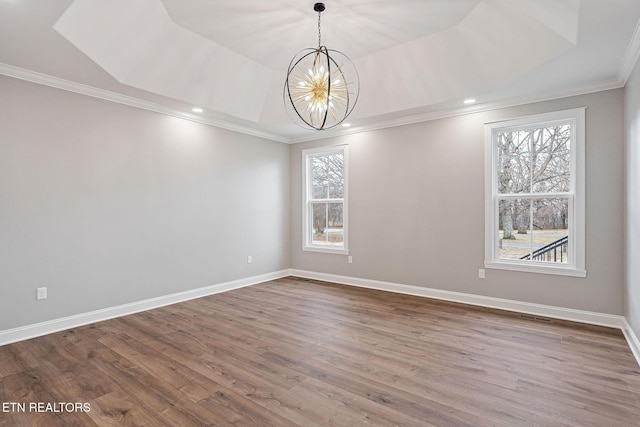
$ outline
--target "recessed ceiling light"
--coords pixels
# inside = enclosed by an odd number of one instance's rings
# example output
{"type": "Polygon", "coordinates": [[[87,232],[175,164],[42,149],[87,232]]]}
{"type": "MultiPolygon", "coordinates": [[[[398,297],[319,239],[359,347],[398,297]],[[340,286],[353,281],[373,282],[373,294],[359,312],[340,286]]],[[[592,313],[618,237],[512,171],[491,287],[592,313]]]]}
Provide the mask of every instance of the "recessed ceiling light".
{"type": "Polygon", "coordinates": [[[342,127],[349,127],[352,125],[349,123],[344,123],[343,122],[342,127]]]}
{"type": "Polygon", "coordinates": [[[463,102],[468,105],[473,104],[476,102],[476,99],[472,98],[467,98],[469,99],[465,99],[463,102]]]}
{"type": "Polygon", "coordinates": [[[195,113],[202,113],[203,111],[203,109],[198,107],[194,107],[193,109],[192,107],[192,111],[195,113]]]}

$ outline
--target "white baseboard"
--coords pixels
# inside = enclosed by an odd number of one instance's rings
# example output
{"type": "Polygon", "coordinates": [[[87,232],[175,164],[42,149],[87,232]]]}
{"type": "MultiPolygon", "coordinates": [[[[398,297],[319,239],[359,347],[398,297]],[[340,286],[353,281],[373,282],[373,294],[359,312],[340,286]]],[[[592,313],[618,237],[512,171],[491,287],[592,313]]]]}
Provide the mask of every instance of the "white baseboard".
{"type": "Polygon", "coordinates": [[[56,332],[114,318],[136,313],[210,295],[244,287],[284,277],[290,275],[290,270],[284,270],[227,282],[187,291],[172,294],[98,310],[39,323],[2,331],[0,331],[0,346],[56,332]]]}
{"type": "Polygon", "coordinates": [[[621,329],[639,365],[640,365],[640,341],[625,318],[620,316],[530,303],[451,291],[345,276],[294,269],[288,269],[218,284],[196,289],[117,306],[12,329],[0,331],[0,346],[72,328],[194,299],[289,276],[294,276],[354,286],[411,295],[498,309],[614,328],[621,329]]]}
{"type": "Polygon", "coordinates": [[[624,327],[621,329],[626,339],[635,358],[640,366],[640,341],[638,337],[635,333],[625,318],[624,321],[624,327]]]}
{"type": "Polygon", "coordinates": [[[624,325],[624,317],[600,313],[536,304],[464,293],[381,281],[344,276],[292,269],[291,275],[299,277],[319,280],[355,286],[418,296],[504,310],[553,318],[622,329],[624,325]]]}
{"type": "Polygon", "coordinates": [[[533,315],[621,329],[639,366],[640,364],[640,341],[624,317],[620,316],[531,303],[470,294],[395,283],[301,270],[290,269],[290,275],[300,277],[360,287],[449,301],[533,315]]]}

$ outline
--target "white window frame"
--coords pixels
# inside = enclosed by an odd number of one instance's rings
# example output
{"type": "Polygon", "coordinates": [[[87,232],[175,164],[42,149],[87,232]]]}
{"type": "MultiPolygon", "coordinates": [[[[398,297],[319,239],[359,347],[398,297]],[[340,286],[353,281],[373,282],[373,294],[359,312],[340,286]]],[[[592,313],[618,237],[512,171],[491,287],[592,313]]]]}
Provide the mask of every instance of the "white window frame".
{"type": "Polygon", "coordinates": [[[303,228],[302,233],[303,244],[302,249],[305,251],[339,254],[349,254],[348,245],[348,145],[335,146],[321,147],[302,151],[302,216],[303,214],[302,223],[303,228]],[[342,152],[344,164],[344,198],[340,199],[322,199],[323,202],[343,202],[343,246],[333,246],[313,244],[313,227],[311,206],[314,201],[311,197],[311,179],[310,160],[312,156],[342,152]]]}
{"type": "MultiPolygon", "coordinates": [[[[540,114],[504,121],[485,123],[485,260],[484,264],[485,268],[580,277],[586,277],[585,258],[585,107],[567,110],[540,114]],[[565,122],[570,121],[572,126],[571,155],[571,184],[569,193],[562,193],[562,197],[569,199],[569,250],[570,258],[567,264],[554,264],[529,260],[511,260],[499,259],[498,254],[499,237],[498,232],[498,195],[497,176],[498,156],[495,138],[497,134],[506,130],[551,125],[559,121],[565,122]]],[[[531,196],[529,193],[522,196],[531,196]]],[[[550,196],[544,193],[544,197],[550,196]]]]}

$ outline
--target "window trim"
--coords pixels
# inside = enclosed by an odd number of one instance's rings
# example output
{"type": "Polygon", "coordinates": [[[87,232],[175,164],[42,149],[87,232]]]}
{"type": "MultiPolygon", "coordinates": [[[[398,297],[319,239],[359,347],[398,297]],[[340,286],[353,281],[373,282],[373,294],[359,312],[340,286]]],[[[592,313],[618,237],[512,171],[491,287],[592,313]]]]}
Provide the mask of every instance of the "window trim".
{"type": "Polygon", "coordinates": [[[585,256],[586,250],[585,229],[585,155],[586,145],[585,124],[586,108],[571,109],[527,116],[508,120],[485,123],[485,259],[484,264],[485,268],[578,277],[586,277],[585,256]],[[520,128],[532,125],[539,126],[565,120],[572,120],[574,131],[571,142],[571,169],[572,176],[570,193],[561,193],[563,197],[573,198],[573,203],[570,203],[569,241],[572,246],[573,262],[568,265],[548,264],[542,262],[498,259],[496,251],[498,234],[493,231],[498,229],[498,218],[497,213],[499,196],[497,192],[497,155],[493,137],[499,130],[503,131],[509,128],[520,128]]]}
{"type": "Polygon", "coordinates": [[[349,255],[348,242],[348,145],[334,145],[302,150],[302,250],[304,251],[337,254],[349,255]],[[344,161],[344,186],[343,209],[343,245],[338,247],[314,245],[312,241],[312,232],[310,228],[311,220],[311,212],[309,208],[311,203],[309,198],[311,181],[309,163],[310,157],[315,155],[335,153],[342,152],[344,161]]]}

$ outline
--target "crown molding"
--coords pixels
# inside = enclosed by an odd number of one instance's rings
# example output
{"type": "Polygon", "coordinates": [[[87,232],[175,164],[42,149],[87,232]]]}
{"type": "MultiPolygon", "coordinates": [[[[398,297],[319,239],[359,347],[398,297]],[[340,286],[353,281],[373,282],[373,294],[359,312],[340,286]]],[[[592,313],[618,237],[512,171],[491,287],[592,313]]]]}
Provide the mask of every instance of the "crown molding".
{"type": "Polygon", "coordinates": [[[640,21],[639,21],[629,44],[627,48],[618,72],[618,79],[624,87],[640,57],[640,21]]]}
{"type": "Polygon", "coordinates": [[[249,135],[270,140],[284,143],[288,142],[288,138],[222,120],[198,116],[164,106],[160,104],[125,95],[105,90],[30,70],[6,64],[0,62],[0,74],[10,77],[84,95],[141,109],[200,123],[211,126],[249,135]]]}
{"type": "Polygon", "coordinates": [[[552,100],[619,88],[624,86],[640,54],[640,27],[639,25],[625,57],[624,65],[629,68],[628,73],[621,68],[619,75],[627,73],[625,78],[618,78],[586,86],[570,91],[541,94],[534,97],[526,97],[516,98],[506,101],[489,102],[476,105],[435,111],[372,123],[334,131],[315,132],[308,136],[290,138],[285,136],[261,131],[253,128],[232,123],[224,120],[207,118],[166,107],[160,104],[90,86],[6,64],[0,62],[0,74],[10,77],[129,106],[236,132],[282,143],[294,144],[344,136],[440,119],[490,111],[527,104],[552,100]]]}
{"type": "Polygon", "coordinates": [[[445,109],[409,116],[394,119],[378,121],[369,125],[356,126],[339,131],[329,133],[319,132],[314,135],[290,139],[289,143],[294,144],[354,134],[413,124],[435,120],[485,112],[540,102],[548,101],[599,92],[624,87],[624,83],[617,79],[611,79],[569,91],[557,92],[550,92],[534,96],[522,97],[515,98],[505,101],[488,102],[475,105],[456,108],[445,109]]]}

